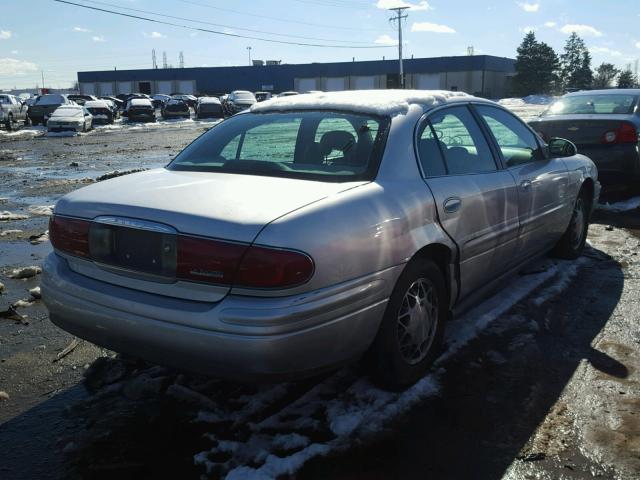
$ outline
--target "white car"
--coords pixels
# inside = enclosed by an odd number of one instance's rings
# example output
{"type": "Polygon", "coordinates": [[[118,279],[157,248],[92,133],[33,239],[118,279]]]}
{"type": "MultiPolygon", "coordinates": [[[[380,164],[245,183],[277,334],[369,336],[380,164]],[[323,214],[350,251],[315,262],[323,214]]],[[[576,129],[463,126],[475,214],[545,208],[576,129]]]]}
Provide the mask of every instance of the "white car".
{"type": "Polygon", "coordinates": [[[93,124],[93,116],[85,107],[78,105],[64,105],[57,108],[50,117],[47,123],[48,132],[56,132],[69,131],[84,132],[90,130],[93,124]]]}
{"type": "Polygon", "coordinates": [[[255,104],[249,111],[220,122],[184,149],[168,166],[96,183],[70,193],[58,201],[48,229],[54,250],[43,263],[42,294],[53,322],[71,333],[109,349],[173,367],[243,381],[301,377],[341,365],[366,354],[375,377],[382,385],[398,390],[418,380],[440,353],[446,321],[480,300],[529,261],[552,250],[559,257],[576,259],[584,250],[589,220],[600,191],[595,165],[568,141],[556,137],[546,144],[523,121],[496,103],[457,92],[396,90],[364,90],[284,97],[255,104]]]}

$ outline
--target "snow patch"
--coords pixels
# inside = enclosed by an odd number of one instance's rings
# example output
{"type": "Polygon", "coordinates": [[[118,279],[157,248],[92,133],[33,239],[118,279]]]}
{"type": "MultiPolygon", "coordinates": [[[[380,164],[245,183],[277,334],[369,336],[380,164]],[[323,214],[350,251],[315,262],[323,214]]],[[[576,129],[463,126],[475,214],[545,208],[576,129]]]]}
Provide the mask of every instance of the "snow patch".
{"type": "Polygon", "coordinates": [[[56,205],[47,205],[43,206],[32,206],[28,208],[29,212],[33,215],[36,216],[51,216],[53,213],[53,209],[56,205]]]}
{"type": "MultiPolygon", "coordinates": [[[[539,261],[498,294],[449,324],[446,338],[447,350],[436,362],[434,371],[403,392],[391,392],[380,390],[373,385],[354,368],[344,368],[300,393],[295,385],[285,383],[272,386],[262,386],[253,394],[231,399],[230,406],[217,403],[214,412],[200,412],[196,420],[216,424],[231,422],[235,425],[246,425],[250,432],[247,438],[213,428],[207,436],[214,446],[194,456],[194,462],[205,467],[208,473],[218,475],[228,480],[259,479],[266,480],[294,474],[310,459],[346,450],[355,442],[362,442],[386,428],[395,420],[414,406],[440,392],[440,378],[447,373],[443,367],[447,360],[498,320],[511,308],[541,286],[547,286],[534,301],[541,304],[567,287],[581,265],[590,260],[583,258],[576,262],[544,260],[539,261]],[[282,403],[286,405],[272,414],[273,406],[282,403]],[[287,399],[296,394],[293,401],[287,399]]],[[[495,353],[492,358],[496,364],[505,360],[495,353]]],[[[522,336],[518,341],[527,341],[528,337],[522,336]]],[[[528,322],[526,317],[514,319],[528,322]]]]}
{"type": "Polygon", "coordinates": [[[467,96],[465,92],[455,92],[432,90],[357,90],[353,91],[325,92],[278,97],[251,106],[251,112],[261,112],[314,109],[339,110],[353,111],[386,116],[406,114],[411,104],[419,104],[430,107],[447,103],[447,100],[454,97],[467,96]]]}
{"type": "Polygon", "coordinates": [[[28,216],[23,214],[16,214],[9,211],[0,211],[0,221],[8,221],[23,220],[28,218],[28,216]]]}
{"type": "Polygon", "coordinates": [[[640,196],[638,197],[634,197],[620,202],[616,202],[611,204],[607,203],[603,204],[598,204],[596,208],[601,210],[619,213],[619,212],[623,212],[633,210],[640,208],[640,196]]]}

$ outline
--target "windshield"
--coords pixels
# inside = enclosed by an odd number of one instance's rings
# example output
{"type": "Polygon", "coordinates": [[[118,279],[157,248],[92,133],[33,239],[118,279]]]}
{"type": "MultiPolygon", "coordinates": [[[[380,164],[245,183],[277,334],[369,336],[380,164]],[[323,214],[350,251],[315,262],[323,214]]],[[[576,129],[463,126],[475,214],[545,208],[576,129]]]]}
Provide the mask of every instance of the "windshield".
{"type": "Polygon", "coordinates": [[[583,114],[632,114],[638,99],[637,96],[626,94],[595,94],[591,95],[584,95],[566,96],[555,102],[545,111],[543,115],[560,115],[583,114]]]}
{"type": "Polygon", "coordinates": [[[52,105],[65,103],[64,98],[60,95],[45,95],[41,97],[36,101],[37,106],[38,105],[52,105]]]}
{"type": "Polygon", "coordinates": [[[331,181],[371,180],[375,177],[386,137],[388,119],[375,116],[324,111],[307,111],[291,113],[243,114],[228,119],[201,136],[178,155],[168,168],[174,170],[222,172],[331,181]]]}
{"type": "Polygon", "coordinates": [[[0,96],[0,104],[9,104],[11,103],[9,97],[5,95],[4,96],[0,96]]]}

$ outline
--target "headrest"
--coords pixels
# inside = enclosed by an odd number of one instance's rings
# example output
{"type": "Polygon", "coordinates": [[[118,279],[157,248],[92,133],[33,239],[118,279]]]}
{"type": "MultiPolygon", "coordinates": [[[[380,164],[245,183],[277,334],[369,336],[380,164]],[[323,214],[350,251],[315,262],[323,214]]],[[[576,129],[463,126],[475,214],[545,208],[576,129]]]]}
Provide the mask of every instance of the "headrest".
{"type": "Polygon", "coordinates": [[[321,155],[326,156],[330,154],[334,150],[342,151],[345,155],[355,144],[355,138],[351,133],[344,131],[330,131],[323,134],[319,143],[319,148],[321,155]]]}

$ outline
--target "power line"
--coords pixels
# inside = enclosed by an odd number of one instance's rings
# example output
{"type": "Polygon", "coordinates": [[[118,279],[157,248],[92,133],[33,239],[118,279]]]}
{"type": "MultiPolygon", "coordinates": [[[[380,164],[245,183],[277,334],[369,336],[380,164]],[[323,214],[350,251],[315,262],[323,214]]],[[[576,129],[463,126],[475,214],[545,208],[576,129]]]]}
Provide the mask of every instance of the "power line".
{"type": "Polygon", "coordinates": [[[80,4],[65,0],[53,0],[54,2],[72,5],[78,7],[125,17],[160,24],[196,31],[231,37],[248,39],[272,43],[323,48],[365,49],[387,48],[390,46],[384,45],[372,45],[368,46],[356,45],[334,45],[294,42],[243,35],[207,29],[174,23],[131,14],[80,4]]]}
{"type": "Polygon", "coordinates": [[[333,29],[353,31],[378,31],[378,29],[366,28],[357,28],[315,23],[296,20],[285,19],[271,16],[242,11],[205,4],[189,0],[177,0],[183,3],[210,9],[246,16],[265,19],[285,23],[296,24],[308,26],[319,27],[327,29],[333,29]]]}
{"type": "MultiPolygon", "coordinates": [[[[238,30],[262,34],[301,39],[318,41],[341,42],[338,40],[323,38],[311,37],[258,30],[210,22],[171,15],[158,13],[156,12],[117,5],[109,3],[93,0],[81,0],[85,3],[95,4],[103,6],[114,7],[120,10],[124,10],[148,14],[161,17],[190,22],[219,27],[228,28],[234,30],[238,30]]],[[[368,42],[352,41],[352,43],[364,44],[368,44],[368,42]]]]}

